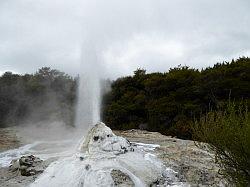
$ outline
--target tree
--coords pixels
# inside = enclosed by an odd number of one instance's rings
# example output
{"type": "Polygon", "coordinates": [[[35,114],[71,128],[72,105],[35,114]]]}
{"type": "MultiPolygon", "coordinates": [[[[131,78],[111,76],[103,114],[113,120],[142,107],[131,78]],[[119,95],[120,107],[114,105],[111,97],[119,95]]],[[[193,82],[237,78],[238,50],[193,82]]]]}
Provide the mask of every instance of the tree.
{"type": "Polygon", "coordinates": [[[27,121],[27,120],[35,122],[38,121],[44,121],[49,120],[56,117],[59,120],[61,120],[68,124],[72,125],[74,117],[74,111],[76,99],[77,80],[60,71],[52,69],[48,67],[40,68],[35,74],[28,74],[22,75],[14,74],[11,72],[7,72],[0,76],[0,127],[4,126],[17,125],[27,121]]]}
{"type": "Polygon", "coordinates": [[[125,77],[119,78],[112,83],[110,92],[106,94],[105,99],[103,110],[103,120],[113,128],[126,129],[130,126],[137,129],[142,123],[147,125],[148,130],[158,131],[165,134],[179,137],[191,139],[191,123],[194,117],[200,116],[200,114],[204,114],[212,108],[215,109],[219,106],[223,107],[230,96],[235,102],[239,102],[243,99],[250,101],[250,58],[243,58],[230,62],[217,63],[213,67],[209,67],[200,71],[189,67],[180,65],[175,68],[171,68],[169,72],[161,73],[158,72],[146,74],[146,70],[140,69],[134,70],[134,75],[125,77]]]}

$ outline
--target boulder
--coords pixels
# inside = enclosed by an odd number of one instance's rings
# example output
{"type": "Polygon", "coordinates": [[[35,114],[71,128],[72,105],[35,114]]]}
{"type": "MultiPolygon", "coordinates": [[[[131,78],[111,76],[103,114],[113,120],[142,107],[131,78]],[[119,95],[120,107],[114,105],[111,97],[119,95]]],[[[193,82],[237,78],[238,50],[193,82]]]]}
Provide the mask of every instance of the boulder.
{"type": "Polygon", "coordinates": [[[10,169],[13,172],[21,172],[19,173],[23,176],[30,176],[42,173],[44,169],[43,170],[42,163],[43,161],[39,158],[32,155],[28,155],[30,156],[22,156],[21,158],[12,160],[11,162],[10,169]]]}

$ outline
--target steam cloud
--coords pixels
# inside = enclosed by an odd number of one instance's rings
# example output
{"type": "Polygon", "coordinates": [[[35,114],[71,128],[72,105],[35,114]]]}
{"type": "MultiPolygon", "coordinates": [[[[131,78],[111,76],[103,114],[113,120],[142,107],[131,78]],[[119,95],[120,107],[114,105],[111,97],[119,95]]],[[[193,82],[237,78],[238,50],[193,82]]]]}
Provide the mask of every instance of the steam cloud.
{"type": "Polygon", "coordinates": [[[92,121],[99,120],[101,90],[100,79],[107,77],[115,78],[119,76],[129,74],[139,67],[145,68],[149,71],[167,71],[171,67],[181,64],[200,68],[218,61],[227,60],[243,55],[250,55],[250,37],[249,28],[250,22],[249,1],[245,0],[238,1],[228,0],[217,1],[205,0],[201,2],[193,0],[188,1],[182,0],[169,1],[165,0],[86,0],[75,0],[71,1],[61,0],[39,0],[35,1],[29,0],[0,1],[0,71],[11,70],[18,72],[33,72],[43,66],[50,66],[75,75],[80,73],[81,79],[78,105],[86,108],[78,108],[77,115],[82,117],[77,118],[76,124],[83,120],[88,124],[92,121]],[[83,113],[90,114],[83,117],[83,113]]]}

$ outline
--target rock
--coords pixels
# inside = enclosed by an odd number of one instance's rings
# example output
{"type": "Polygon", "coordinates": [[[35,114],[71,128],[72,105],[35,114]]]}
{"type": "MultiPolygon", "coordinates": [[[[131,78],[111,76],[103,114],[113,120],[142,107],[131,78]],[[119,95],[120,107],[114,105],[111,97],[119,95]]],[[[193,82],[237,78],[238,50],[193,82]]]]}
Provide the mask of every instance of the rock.
{"type": "Polygon", "coordinates": [[[86,170],[89,170],[91,167],[88,163],[85,167],[86,170]]]}
{"type": "Polygon", "coordinates": [[[29,167],[27,166],[25,166],[23,165],[18,168],[21,170],[25,170],[29,167]]]}
{"type": "Polygon", "coordinates": [[[39,158],[32,155],[28,156],[23,156],[19,159],[12,160],[11,163],[10,167],[9,167],[12,172],[18,171],[23,176],[30,176],[42,173],[44,169],[42,168],[41,164],[43,161],[39,158]]]}
{"type": "MultiPolygon", "coordinates": [[[[165,184],[166,182],[164,178],[160,178],[158,179],[148,186],[153,187],[166,186],[165,184]]],[[[171,184],[170,183],[170,185],[171,185],[171,184]]]]}
{"type": "Polygon", "coordinates": [[[113,169],[111,172],[111,175],[114,182],[114,185],[118,187],[130,187],[135,186],[133,182],[129,176],[123,172],[122,171],[113,169]]]}
{"type": "Polygon", "coordinates": [[[133,151],[133,148],[128,140],[122,137],[118,136],[115,135],[110,128],[105,125],[104,123],[100,122],[99,122],[91,129],[87,135],[86,139],[85,139],[80,148],[80,151],[83,152],[88,151],[86,152],[93,153],[101,152],[106,153],[111,153],[115,155],[123,154],[129,151],[133,151]]]}
{"type": "Polygon", "coordinates": [[[82,161],[85,159],[83,158],[85,157],[81,156],[78,158],[82,161]]]}
{"type": "MultiPolygon", "coordinates": [[[[162,163],[153,153],[149,153],[147,149],[141,148],[144,145],[138,146],[130,143],[127,139],[120,136],[116,136],[111,130],[111,129],[104,124],[100,122],[91,128],[80,143],[78,150],[75,150],[74,154],[67,157],[63,157],[53,164],[50,165],[47,169],[31,186],[35,187],[54,186],[52,187],[69,186],[73,187],[86,186],[96,187],[103,186],[118,186],[122,187],[129,186],[150,186],[150,184],[157,186],[158,185],[165,184],[164,176],[163,175],[167,168],[162,163]]],[[[172,175],[168,175],[170,185],[174,182],[178,182],[178,179],[172,178],[172,175]]]]}
{"type": "Polygon", "coordinates": [[[11,161],[10,165],[9,169],[10,167],[10,170],[14,172],[14,171],[18,170],[20,166],[19,161],[19,159],[15,159],[11,161]]]}
{"type": "Polygon", "coordinates": [[[225,180],[218,172],[220,167],[215,163],[214,153],[205,150],[206,146],[204,143],[204,149],[201,149],[201,144],[198,148],[196,143],[192,141],[188,140],[184,140],[163,135],[157,132],[150,132],[143,130],[128,130],[126,131],[116,131],[115,134],[124,136],[132,142],[149,143],[159,144],[161,146],[155,149],[155,153],[159,159],[161,159],[165,166],[170,168],[177,172],[177,178],[182,182],[191,184],[191,186],[227,186],[225,180]]]}

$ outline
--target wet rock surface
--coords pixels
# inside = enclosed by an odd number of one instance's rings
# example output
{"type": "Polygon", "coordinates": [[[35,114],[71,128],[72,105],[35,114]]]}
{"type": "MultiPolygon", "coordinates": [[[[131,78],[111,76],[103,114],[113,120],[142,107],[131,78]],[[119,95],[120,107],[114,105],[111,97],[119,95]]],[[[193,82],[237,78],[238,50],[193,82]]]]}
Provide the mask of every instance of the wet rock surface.
{"type": "Polygon", "coordinates": [[[120,136],[116,136],[112,131],[111,129],[107,127],[104,123],[97,123],[89,132],[86,137],[86,138],[80,148],[81,153],[82,152],[87,152],[92,154],[103,153],[111,153],[115,155],[123,154],[130,151],[133,151],[133,147],[129,141],[125,138],[120,136]]]}
{"type": "Polygon", "coordinates": [[[43,172],[44,170],[42,163],[43,161],[39,158],[32,155],[28,155],[30,156],[22,156],[22,157],[18,159],[12,160],[10,167],[10,170],[13,172],[21,172],[19,173],[23,176],[30,176],[39,174],[43,172]]]}
{"type": "MultiPolygon", "coordinates": [[[[79,144],[79,148],[73,151],[72,155],[60,158],[60,159],[50,165],[46,170],[35,182],[30,185],[33,187],[40,187],[49,186],[57,187],[64,186],[77,187],[81,186],[92,187],[97,187],[104,186],[102,187],[115,186],[138,186],[136,187],[147,186],[156,183],[156,185],[160,183],[160,178],[163,178],[163,175],[166,169],[159,159],[153,154],[148,152],[148,148],[152,149],[152,145],[147,144],[144,150],[145,144],[132,144],[125,138],[114,134],[111,129],[101,122],[96,123],[98,124],[93,125],[86,136],[82,138],[82,140],[79,144]]],[[[178,179],[173,177],[172,182],[178,181],[178,179]]]]}
{"type": "MultiPolygon", "coordinates": [[[[156,132],[149,132],[141,130],[131,130],[127,131],[114,131],[115,135],[122,136],[130,141],[132,145],[136,142],[154,144],[160,145],[160,147],[156,147],[152,152],[157,155],[158,158],[161,159],[165,166],[171,168],[176,172],[175,174],[178,179],[183,182],[188,182],[192,186],[223,186],[224,182],[223,178],[218,173],[219,168],[214,161],[214,155],[198,148],[193,141],[183,140],[175,138],[162,135],[156,132]]],[[[0,186],[16,187],[27,186],[36,180],[39,174],[32,175],[28,176],[22,176],[21,173],[16,170],[14,173],[9,167],[0,168],[0,186]]],[[[113,171],[112,177],[114,176],[117,186],[126,186],[133,185],[128,177],[121,172],[117,171],[113,171]]],[[[8,145],[0,144],[5,150],[10,148],[12,149],[18,146],[18,140],[15,139],[15,136],[10,133],[11,131],[8,130],[8,137],[13,137],[11,143],[12,144],[6,143],[8,145]]],[[[52,162],[57,159],[49,159],[40,163],[44,169],[52,162]]],[[[159,178],[149,185],[154,186],[161,186],[160,184],[164,182],[163,178],[159,178]]],[[[91,170],[91,167],[86,167],[85,170],[91,170]]],[[[84,156],[81,162],[85,160],[84,156]]],[[[117,150],[122,150],[121,147],[117,150]]],[[[115,141],[112,142],[115,144],[115,141]]]]}
{"type": "Polygon", "coordinates": [[[119,170],[112,170],[111,173],[112,178],[114,182],[114,185],[118,187],[133,187],[135,186],[133,182],[129,176],[123,172],[119,170]]]}
{"type": "Polygon", "coordinates": [[[22,171],[25,172],[23,176],[20,169],[17,169],[21,166],[15,161],[13,161],[10,167],[4,167],[0,168],[0,186],[3,187],[24,187],[29,186],[29,184],[35,181],[37,177],[42,173],[37,171],[45,170],[48,167],[50,163],[54,161],[56,159],[50,159],[43,161],[38,164],[34,164],[38,166],[33,167],[36,169],[35,174],[31,172],[34,172],[31,166],[27,171],[26,166],[25,169],[22,171]],[[15,162],[15,166],[13,165],[15,162]]]}
{"type": "Polygon", "coordinates": [[[129,141],[134,142],[150,143],[157,144],[161,145],[155,149],[154,154],[156,154],[159,159],[161,159],[165,166],[170,168],[177,172],[176,174],[178,179],[182,182],[186,182],[193,186],[225,186],[225,182],[221,175],[218,173],[219,169],[218,165],[215,163],[214,154],[208,152],[201,149],[196,146],[195,142],[188,140],[184,140],[178,139],[173,137],[165,136],[157,132],[150,132],[142,130],[130,130],[126,131],[115,131],[114,133],[121,136],[126,137],[129,141]]]}

